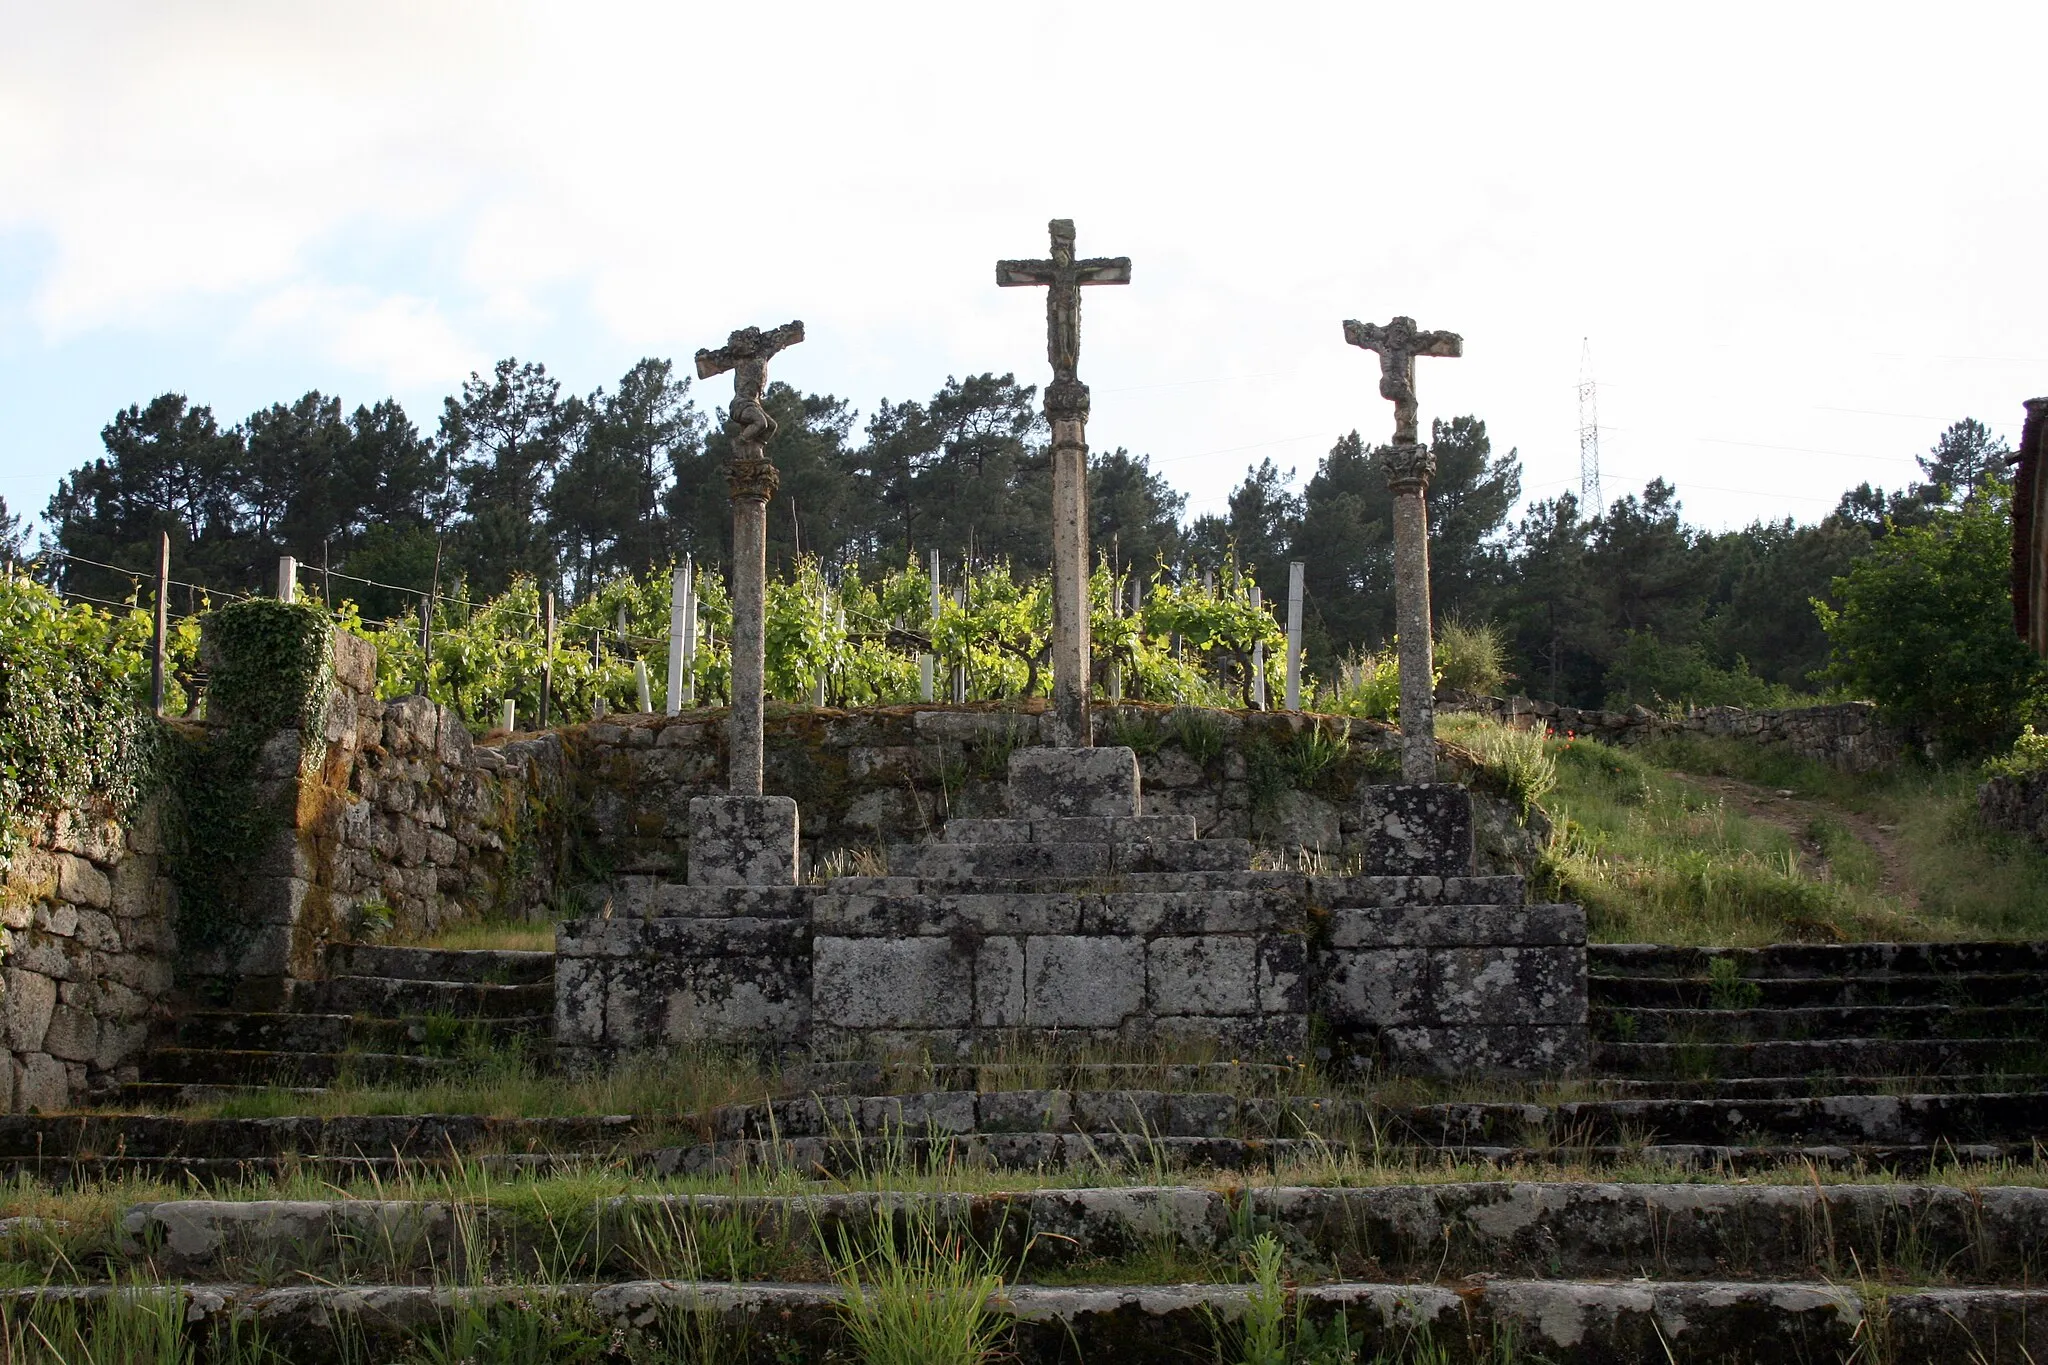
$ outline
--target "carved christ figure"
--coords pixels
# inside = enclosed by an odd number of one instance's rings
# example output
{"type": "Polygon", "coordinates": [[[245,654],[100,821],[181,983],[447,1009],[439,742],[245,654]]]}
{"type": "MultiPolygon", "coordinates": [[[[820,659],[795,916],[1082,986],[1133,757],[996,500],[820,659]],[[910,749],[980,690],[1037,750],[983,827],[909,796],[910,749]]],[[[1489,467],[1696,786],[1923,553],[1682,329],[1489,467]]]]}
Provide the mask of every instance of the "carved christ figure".
{"type": "Polygon", "coordinates": [[[1419,332],[1412,318],[1397,316],[1385,327],[1347,319],[1344,324],[1345,339],[1349,343],[1378,353],[1381,367],[1380,395],[1395,404],[1395,445],[1417,444],[1418,405],[1414,387],[1414,359],[1419,355],[1456,358],[1462,355],[1462,337],[1447,331],[1419,332]]]}
{"type": "Polygon", "coordinates": [[[802,322],[796,321],[766,331],[752,326],[731,333],[726,346],[715,351],[702,348],[695,355],[698,379],[708,379],[729,369],[734,373],[734,397],[724,427],[737,447],[751,446],[757,449],[776,433],[777,425],[760,401],[770,359],[781,350],[804,340],[802,322]]]}
{"type": "Polygon", "coordinates": [[[1132,268],[1128,257],[1075,260],[1075,229],[1072,220],[1052,220],[1049,226],[1052,252],[1050,259],[998,261],[997,272],[999,286],[1048,286],[1047,327],[1048,356],[1056,380],[1075,381],[1077,374],[1080,327],[1080,286],[1129,283],[1132,268]]]}

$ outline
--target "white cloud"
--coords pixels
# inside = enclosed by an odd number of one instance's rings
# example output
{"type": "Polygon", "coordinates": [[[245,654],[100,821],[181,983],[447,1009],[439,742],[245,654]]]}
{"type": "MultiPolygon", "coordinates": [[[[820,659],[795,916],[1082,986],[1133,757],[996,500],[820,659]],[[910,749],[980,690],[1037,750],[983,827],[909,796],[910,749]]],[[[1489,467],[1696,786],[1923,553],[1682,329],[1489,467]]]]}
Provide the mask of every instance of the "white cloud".
{"type": "Polygon", "coordinates": [[[1264,449],[1307,470],[1328,440],[1271,446],[1300,432],[1386,426],[1367,360],[1341,346],[1339,319],[1402,312],[1467,334],[1467,359],[1432,366],[1421,382],[1426,413],[1481,412],[1550,492],[1576,470],[1574,383],[1581,335],[1594,336],[1618,468],[1698,480],[1690,509],[1735,521],[1893,472],[1942,422],[1846,417],[1825,407],[2006,418],[2048,370],[1933,355],[2048,356],[2048,309],[2031,225],[2048,219],[2031,62],[2048,18],[2017,6],[1942,14],[1901,7],[1464,7],[1045,4],[1006,9],[942,4],[248,5],[10,6],[0,65],[0,223],[45,236],[53,261],[31,284],[30,314],[49,345],[141,329],[172,335],[226,306],[248,313],[237,333],[429,388],[514,348],[602,382],[638,353],[683,355],[739,324],[805,317],[813,340],[778,367],[793,382],[871,400],[928,393],[942,375],[992,367],[1042,377],[1037,299],[992,286],[993,258],[1042,250],[1046,217],[1077,217],[1084,249],[1134,256],[1134,286],[1089,299],[1084,371],[1098,392],[1091,438],[1172,458],[1173,476],[1207,505],[1264,449]],[[1860,452],[1862,461],[1716,445],[1701,437],[1860,452]]]}

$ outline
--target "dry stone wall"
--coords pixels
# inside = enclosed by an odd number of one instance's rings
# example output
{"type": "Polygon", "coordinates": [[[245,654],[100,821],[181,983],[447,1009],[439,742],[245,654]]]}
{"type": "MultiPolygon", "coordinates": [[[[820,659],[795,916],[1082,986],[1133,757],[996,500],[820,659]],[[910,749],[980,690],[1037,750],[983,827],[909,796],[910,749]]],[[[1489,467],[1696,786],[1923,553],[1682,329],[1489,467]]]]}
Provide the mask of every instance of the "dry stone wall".
{"type": "Polygon", "coordinates": [[[157,811],[147,807],[125,825],[106,817],[67,814],[35,831],[0,870],[0,1001],[6,1051],[0,1066],[0,1111],[56,1110],[133,1079],[153,1014],[171,987],[171,891],[161,869],[157,811]]]}
{"type": "Polygon", "coordinates": [[[1621,745],[1685,735],[1739,738],[1755,744],[1778,747],[1849,773],[1870,773],[1896,763],[1907,750],[1907,742],[1880,719],[1874,702],[1853,702],[1798,708],[1753,710],[1731,707],[1697,708],[1681,716],[1660,715],[1638,705],[1624,712],[1583,709],[1522,697],[1504,698],[1447,690],[1439,698],[1439,710],[1481,713],[1520,728],[1546,727],[1621,745]]]}
{"type": "MultiPolygon", "coordinates": [[[[1137,750],[1147,813],[1192,819],[1202,838],[1238,838],[1334,867],[1359,859],[1369,842],[1363,794],[1398,774],[1398,733],[1379,722],[1281,712],[1206,711],[1193,716],[1165,706],[1128,703],[1095,709],[1098,742],[1126,744],[1137,750]],[[1318,732],[1333,747],[1319,751],[1309,736],[1318,732]]],[[[1010,752],[1041,743],[1039,709],[986,706],[900,706],[847,711],[771,706],[766,721],[765,792],[795,798],[800,811],[801,870],[807,879],[824,862],[849,872],[886,847],[930,839],[951,819],[1003,816],[1010,752]]],[[[601,882],[623,877],[686,878],[691,798],[724,793],[725,712],[711,709],[676,716],[621,716],[560,731],[571,828],[562,833],[570,862],[601,882]]],[[[1543,829],[1526,827],[1516,806],[1486,790],[1487,778],[1446,745],[1445,777],[1475,786],[1475,837],[1481,870],[1527,871],[1540,848],[1543,829]]]]}

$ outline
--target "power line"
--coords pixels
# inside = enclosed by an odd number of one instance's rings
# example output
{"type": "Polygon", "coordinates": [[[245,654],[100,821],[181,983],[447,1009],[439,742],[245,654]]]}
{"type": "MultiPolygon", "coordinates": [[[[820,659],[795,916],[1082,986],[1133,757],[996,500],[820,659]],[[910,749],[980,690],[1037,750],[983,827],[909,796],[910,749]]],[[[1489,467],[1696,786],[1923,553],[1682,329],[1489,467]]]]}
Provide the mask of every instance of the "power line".
{"type": "Polygon", "coordinates": [[[1578,387],[1580,459],[1580,505],[1598,508],[1604,505],[1601,482],[1599,454],[1599,432],[1596,395],[1589,338],[1582,338],[1581,374],[1578,387]]]}

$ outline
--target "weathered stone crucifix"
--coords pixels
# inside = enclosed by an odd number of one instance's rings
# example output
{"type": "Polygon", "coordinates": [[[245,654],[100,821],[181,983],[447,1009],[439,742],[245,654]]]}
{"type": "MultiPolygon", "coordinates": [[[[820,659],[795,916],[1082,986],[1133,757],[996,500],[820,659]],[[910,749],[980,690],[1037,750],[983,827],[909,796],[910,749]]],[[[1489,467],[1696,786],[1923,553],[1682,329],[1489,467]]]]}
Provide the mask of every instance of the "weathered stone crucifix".
{"type": "Polygon", "coordinates": [[[1395,404],[1395,440],[1386,453],[1388,484],[1394,495],[1393,513],[1403,778],[1412,784],[1436,781],[1436,752],[1433,723],[1434,675],[1427,532],[1426,492],[1434,470],[1434,454],[1418,440],[1417,402],[1414,387],[1414,361],[1417,356],[1461,357],[1462,337],[1451,332],[1419,332],[1412,318],[1397,316],[1385,327],[1348,320],[1343,324],[1346,342],[1378,353],[1382,372],[1380,395],[1395,404]]]}
{"type": "Polygon", "coordinates": [[[734,372],[734,396],[724,426],[734,445],[727,473],[733,512],[732,655],[728,779],[730,793],[758,797],[762,792],[763,762],[765,545],[767,507],[779,483],[777,471],[765,454],[765,444],[778,427],[761,403],[768,362],[777,353],[804,340],[803,323],[794,321],[766,331],[751,326],[731,333],[725,346],[717,350],[700,349],[695,356],[697,376],[705,380],[730,370],[734,372]]]}
{"type": "Polygon", "coordinates": [[[1092,743],[1089,709],[1090,674],[1089,565],[1086,422],[1090,391],[1077,379],[1081,285],[1129,284],[1132,266],[1128,257],[1074,259],[1074,222],[1062,219],[1050,221],[1051,259],[997,261],[998,286],[1047,286],[1047,341],[1054,377],[1045,392],[1045,411],[1052,429],[1053,521],[1053,644],[1054,695],[1049,739],[1061,747],[1085,747],[1092,743]]]}

